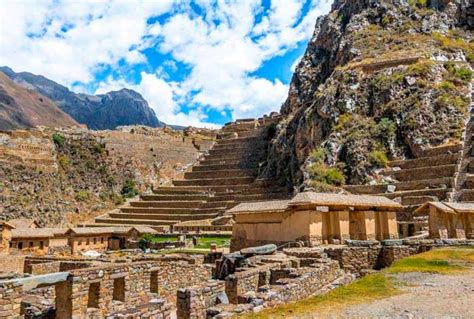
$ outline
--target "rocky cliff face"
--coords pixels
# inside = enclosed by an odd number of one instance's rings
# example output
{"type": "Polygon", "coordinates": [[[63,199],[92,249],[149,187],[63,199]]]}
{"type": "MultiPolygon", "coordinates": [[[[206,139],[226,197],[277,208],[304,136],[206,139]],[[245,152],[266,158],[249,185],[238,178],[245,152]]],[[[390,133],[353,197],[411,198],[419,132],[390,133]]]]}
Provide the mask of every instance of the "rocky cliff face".
{"type": "Polygon", "coordinates": [[[281,110],[284,119],[278,126],[273,140],[264,174],[278,176],[297,189],[308,187],[326,190],[343,183],[362,184],[378,178],[377,169],[385,165],[387,159],[396,158],[416,157],[422,149],[454,142],[460,139],[468,116],[469,94],[472,72],[470,64],[474,61],[472,30],[474,24],[473,7],[468,0],[447,1],[395,0],[336,0],[329,14],[318,19],[314,33],[291,81],[288,97],[281,110]]]}
{"type": "Polygon", "coordinates": [[[96,130],[105,129],[113,129],[118,126],[127,125],[143,125],[151,127],[164,127],[163,123],[159,121],[154,112],[149,106],[146,100],[138,93],[132,90],[127,89],[123,89],[119,91],[114,91],[101,95],[96,95],[76,94],[65,87],[40,75],[36,75],[26,72],[15,73],[13,70],[7,67],[0,67],[0,70],[17,83],[38,92],[56,102],[61,109],[81,124],[86,124],[88,128],[96,130]]]}
{"type": "Polygon", "coordinates": [[[17,84],[7,77],[4,73],[0,72],[0,130],[6,130],[31,127],[40,125],[54,127],[64,127],[78,125],[69,115],[64,112],[52,101],[48,98],[32,90],[29,90],[17,84]]]}

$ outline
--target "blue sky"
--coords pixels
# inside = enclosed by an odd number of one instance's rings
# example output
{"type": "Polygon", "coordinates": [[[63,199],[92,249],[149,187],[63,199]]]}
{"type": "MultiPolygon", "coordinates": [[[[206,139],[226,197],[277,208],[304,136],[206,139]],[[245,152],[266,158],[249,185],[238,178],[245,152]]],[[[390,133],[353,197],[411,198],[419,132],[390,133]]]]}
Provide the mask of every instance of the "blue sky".
{"type": "Polygon", "coordinates": [[[125,87],[135,90],[142,94],[161,120],[170,124],[214,127],[236,118],[256,117],[278,110],[286,97],[294,66],[301,57],[313,32],[316,17],[329,11],[331,0],[263,0],[218,1],[206,0],[184,1],[163,0],[159,1],[137,1],[81,2],[56,0],[46,1],[0,1],[0,65],[10,66],[16,71],[27,71],[43,75],[77,92],[99,94],[125,87]]]}

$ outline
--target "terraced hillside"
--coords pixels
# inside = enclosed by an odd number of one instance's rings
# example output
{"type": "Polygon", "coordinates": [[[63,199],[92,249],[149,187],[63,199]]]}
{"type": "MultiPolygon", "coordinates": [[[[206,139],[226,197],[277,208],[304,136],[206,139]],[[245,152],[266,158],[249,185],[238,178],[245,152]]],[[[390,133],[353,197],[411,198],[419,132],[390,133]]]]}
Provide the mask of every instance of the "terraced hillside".
{"type": "Polygon", "coordinates": [[[183,179],[173,181],[173,186],[154,189],[152,194],[142,194],[139,200],[133,201],[118,210],[110,212],[95,219],[95,225],[146,225],[158,228],[165,228],[184,221],[209,220],[221,216],[228,209],[242,202],[284,198],[288,197],[287,189],[279,186],[273,181],[257,179],[259,163],[264,159],[269,138],[268,133],[270,125],[276,120],[265,118],[257,120],[251,119],[235,121],[224,126],[217,142],[207,154],[194,166],[190,172],[186,172],[183,179]]]}

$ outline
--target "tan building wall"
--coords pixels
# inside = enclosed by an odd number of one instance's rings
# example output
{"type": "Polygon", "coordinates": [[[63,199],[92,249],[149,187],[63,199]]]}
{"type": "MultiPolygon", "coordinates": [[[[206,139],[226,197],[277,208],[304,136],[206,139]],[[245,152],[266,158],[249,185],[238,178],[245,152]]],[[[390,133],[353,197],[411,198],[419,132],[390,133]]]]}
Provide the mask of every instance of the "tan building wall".
{"type": "Polygon", "coordinates": [[[72,253],[75,254],[84,251],[90,250],[103,251],[108,249],[108,244],[110,235],[108,233],[107,235],[93,236],[86,236],[70,237],[70,244],[72,253]]]}
{"type": "Polygon", "coordinates": [[[378,240],[398,238],[398,232],[395,212],[381,211],[358,211],[340,210],[334,211],[303,210],[299,211],[244,213],[235,214],[235,223],[233,227],[231,246],[232,251],[247,247],[271,243],[280,244],[296,241],[303,241],[312,245],[340,243],[347,239],[368,240],[378,240]]]}
{"type": "Polygon", "coordinates": [[[5,227],[5,225],[0,225],[0,232],[1,236],[0,247],[0,253],[8,253],[9,251],[10,243],[12,235],[11,234],[11,230],[9,227],[5,227]]]}
{"type": "Polygon", "coordinates": [[[27,251],[34,251],[38,252],[47,253],[49,249],[49,238],[20,238],[16,239],[11,240],[11,247],[19,250],[24,252],[27,251]]]}

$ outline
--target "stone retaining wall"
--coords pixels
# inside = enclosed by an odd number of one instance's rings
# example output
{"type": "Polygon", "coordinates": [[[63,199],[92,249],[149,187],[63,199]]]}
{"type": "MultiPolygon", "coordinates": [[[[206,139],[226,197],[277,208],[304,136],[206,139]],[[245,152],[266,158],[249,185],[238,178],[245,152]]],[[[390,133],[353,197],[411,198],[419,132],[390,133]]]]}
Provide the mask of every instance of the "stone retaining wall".
{"type": "Polygon", "coordinates": [[[21,307],[22,293],[23,293],[22,289],[22,285],[19,283],[0,283],[0,292],[1,300],[0,307],[0,319],[11,319],[20,318],[21,307]]]}
{"type": "Polygon", "coordinates": [[[218,295],[225,293],[225,284],[223,281],[213,280],[209,280],[205,286],[196,286],[187,288],[179,289],[177,293],[177,318],[189,319],[200,318],[205,318],[206,316],[207,309],[214,306],[218,303],[218,295]]]}

